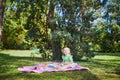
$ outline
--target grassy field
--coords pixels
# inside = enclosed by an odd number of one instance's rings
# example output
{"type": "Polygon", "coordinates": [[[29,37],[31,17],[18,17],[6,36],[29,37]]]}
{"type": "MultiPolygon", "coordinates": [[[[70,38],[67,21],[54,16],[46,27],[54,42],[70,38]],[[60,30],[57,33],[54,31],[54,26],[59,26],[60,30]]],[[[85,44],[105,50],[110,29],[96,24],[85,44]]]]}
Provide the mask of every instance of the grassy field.
{"type": "Polygon", "coordinates": [[[38,57],[36,58],[32,58],[30,53],[33,51],[29,51],[25,50],[24,51],[20,50],[7,50],[5,51],[0,51],[0,80],[120,80],[120,56],[102,55],[96,55],[92,60],[88,61],[82,60],[77,62],[78,64],[84,66],[84,67],[88,67],[90,70],[90,72],[85,70],[83,71],[78,71],[60,72],[53,72],[39,73],[41,74],[35,73],[26,73],[20,72],[16,69],[21,66],[27,66],[32,65],[32,66],[36,64],[43,63],[48,63],[51,61],[47,61],[39,59],[39,55],[34,55],[38,57]]]}

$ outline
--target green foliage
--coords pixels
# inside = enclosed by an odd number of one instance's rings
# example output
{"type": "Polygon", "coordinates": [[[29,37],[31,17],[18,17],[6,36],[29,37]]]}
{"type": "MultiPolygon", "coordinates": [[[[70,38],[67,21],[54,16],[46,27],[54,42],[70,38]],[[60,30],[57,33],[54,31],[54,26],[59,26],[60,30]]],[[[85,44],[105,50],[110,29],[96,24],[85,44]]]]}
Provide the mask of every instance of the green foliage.
{"type": "Polygon", "coordinates": [[[19,0],[21,1],[15,0],[11,0],[11,5],[9,0],[5,11],[3,33],[2,42],[3,40],[3,46],[7,49],[31,49],[31,47],[36,47],[41,49],[40,53],[44,55],[48,54],[51,49],[52,49],[53,54],[57,54],[56,55],[52,55],[56,58],[58,58],[54,56],[61,56],[60,53],[60,49],[66,46],[70,47],[73,55],[74,55],[74,59],[79,59],[85,56],[92,58],[93,54],[90,50],[107,51],[111,51],[116,52],[114,51],[119,51],[120,45],[120,36],[120,9],[119,0],[102,0],[104,1],[96,0],[45,0],[19,0]],[[111,33],[108,32],[108,29],[110,29],[111,33]]]}
{"type": "Polygon", "coordinates": [[[2,40],[5,48],[19,49],[17,48],[22,49],[22,44],[24,43],[27,30],[25,29],[23,25],[26,23],[24,23],[25,19],[21,19],[23,18],[16,20],[18,19],[13,19],[14,16],[15,18],[15,12],[11,11],[6,11],[6,16],[5,17],[3,31],[3,35],[2,40]],[[10,15],[11,14],[13,15],[10,15]]]}
{"type": "MultiPolygon", "coordinates": [[[[92,2],[86,1],[81,1],[81,3],[78,3],[78,1],[74,1],[70,0],[71,1],[65,0],[64,2],[60,1],[57,2],[59,2],[56,8],[57,11],[55,12],[59,15],[55,16],[56,17],[58,18],[57,23],[58,21],[57,25],[58,23],[57,29],[59,29],[60,31],[64,31],[70,34],[69,36],[68,34],[69,37],[62,39],[65,44],[66,42],[65,47],[66,45],[71,48],[72,53],[75,57],[75,59],[79,58],[78,54],[79,54],[80,49],[82,49],[86,53],[90,54],[91,53],[90,50],[89,44],[88,44],[90,41],[91,36],[95,34],[96,31],[92,30],[92,26],[90,22],[91,22],[95,19],[93,15],[95,12],[94,7],[92,2]],[[88,47],[81,47],[84,46],[82,43],[86,43],[87,44],[86,46],[88,47]],[[62,13],[62,15],[59,14],[62,13]],[[66,4],[67,3],[69,4],[66,4]]],[[[55,36],[59,36],[54,40],[59,40],[59,38],[66,36],[65,34],[61,32],[64,35],[59,34],[59,30],[55,30],[58,32],[55,36]]]]}
{"type": "Polygon", "coordinates": [[[45,59],[50,60],[52,57],[52,52],[51,51],[44,48],[40,48],[39,53],[44,61],[45,59]]]}
{"type": "Polygon", "coordinates": [[[3,48],[3,44],[4,43],[0,42],[0,50],[4,49],[3,48]]]}
{"type": "Polygon", "coordinates": [[[115,71],[116,74],[120,74],[120,70],[119,66],[116,66],[115,71]]]}
{"type": "Polygon", "coordinates": [[[44,4],[46,4],[46,1],[42,1],[43,5],[39,6],[40,3],[41,5],[41,2],[30,1],[31,2],[27,1],[19,1],[21,2],[16,1],[12,1],[10,5],[9,4],[7,8],[6,8],[4,24],[3,31],[3,44],[5,48],[10,49],[29,49],[34,46],[34,44],[39,47],[39,45],[35,43],[45,43],[49,40],[48,35],[50,31],[48,29],[45,22],[46,20],[46,18],[44,16],[46,11],[43,7],[44,4]],[[35,3],[33,4],[32,2],[33,2],[35,3]],[[34,5],[35,7],[32,6],[34,5]]]}
{"type": "Polygon", "coordinates": [[[119,35],[120,30],[120,26],[113,22],[109,23],[111,24],[102,23],[99,24],[98,27],[101,26],[103,26],[102,30],[101,28],[101,33],[93,37],[92,42],[93,40],[93,44],[99,45],[101,47],[97,50],[99,51],[112,52],[118,52],[119,50],[119,45],[120,47],[119,41],[120,37],[119,39],[120,33],[119,35]],[[109,28],[110,31],[108,31],[109,28]],[[104,26],[102,25],[104,24],[104,26]]]}

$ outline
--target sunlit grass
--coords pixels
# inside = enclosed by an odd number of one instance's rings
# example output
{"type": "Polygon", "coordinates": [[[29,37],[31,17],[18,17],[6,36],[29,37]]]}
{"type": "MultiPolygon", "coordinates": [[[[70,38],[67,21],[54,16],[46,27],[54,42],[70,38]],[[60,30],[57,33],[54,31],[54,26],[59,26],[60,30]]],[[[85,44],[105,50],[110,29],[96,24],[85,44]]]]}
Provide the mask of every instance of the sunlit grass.
{"type": "Polygon", "coordinates": [[[61,72],[48,72],[39,74],[37,73],[26,73],[20,72],[16,69],[21,66],[27,66],[31,65],[32,66],[36,64],[44,63],[48,63],[51,61],[45,61],[38,58],[40,57],[36,57],[35,59],[32,58],[30,54],[33,51],[27,51],[29,50],[24,51],[20,50],[8,50],[4,51],[1,51],[0,54],[0,80],[118,80],[120,79],[119,74],[120,76],[120,56],[103,55],[96,55],[92,60],[88,61],[78,61],[77,63],[82,66],[87,67],[90,69],[90,73],[89,71],[77,71],[61,72]]]}
{"type": "Polygon", "coordinates": [[[100,56],[95,56],[94,59],[98,59],[107,60],[120,60],[120,56],[116,56],[104,55],[98,55],[100,56]]]}
{"type": "MultiPolygon", "coordinates": [[[[30,54],[37,52],[37,50],[3,50],[5,51],[1,51],[1,53],[8,54],[11,56],[15,56],[24,57],[31,57],[32,55],[30,54]]],[[[34,54],[35,57],[40,57],[42,55],[38,54],[34,54]]]]}

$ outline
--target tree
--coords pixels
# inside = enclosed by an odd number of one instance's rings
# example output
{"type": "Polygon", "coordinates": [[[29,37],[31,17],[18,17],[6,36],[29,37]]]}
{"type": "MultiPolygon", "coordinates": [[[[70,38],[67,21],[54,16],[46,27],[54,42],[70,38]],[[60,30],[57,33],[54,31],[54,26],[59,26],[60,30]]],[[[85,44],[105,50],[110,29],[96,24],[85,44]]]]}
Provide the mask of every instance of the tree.
{"type": "Polygon", "coordinates": [[[1,42],[2,34],[2,29],[3,23],[4,11],[6,4],[6,0],[1,0],[3,1],[0,1],[1,2],[0,7],[0,40],[1,42]]]}
{"type": "MultiPolygon", "coordinates": [[[[106,39],[108,38],[112,38],[111,34],[110,33],[107,37],[108,34],[106,30],[109,29],[113,30],[115,34],[113,35],[118,36],[117,32],[119,32],[113,27],[117,27],[117,30],[120,24],[119,19],[119,5],[115,6],[117,4],[119,4],[115,2],[118,0],[63,0],[15,0],[11,0],[11,3],[7,10],[6,8],[6,13],[4,21],[4,26],[3,33],[4,33],[3,37],[6,42],[4,40],[4,45],[8,45],[6,43],[10,41],[18,46],[18,45],[22,45],[21,48],[26,46],[33,47],[33,44],[41,49],[44,48],[44,52],[47,49],[52,49],[53,56],[53,60],[60,60],[61,58],[62,53],[61,52],[61,48],[65,47],[66,45],[72,49],[72,53],[75,59],[78,59],[84,56],[91,57],[91,45],[88,44],[92,44],[92,45],[99,43],[98,45],[104,45],[100,43],[103,41],[103,37],[104,35],[106,41],[110,41],[106,39]],[[113,23],[112,24],[108,21],[113,21],[113,23]],[[5,33],[8,29],[9,33],[5,33]],[[18,35],[10,35],[12,34],[16,34],[18,35]],[[10,36],[14,37],[10,39],[10,36]],[[11,13],[13,14],[9,15],[7,15],[11,13]],[[111,25],[116,25],[117,26],[113,26],[111,25]],[[18,37],[21,35],[21,38],[18,37]],[[20,40],[16,40],[19,38],[20,40]],[[111,2],[113,3],[108,3],[111,2]]],[[[113,39],[112,39],[115,43],[115,44],[119,42],[119,38],[116,39],[114,36],[114,41],[113,39]]]]}
{"type": "Polygon", "coordinates": [[[91,0],[91,2],[87,0],[74,0],[76,1],[71,0],[67,0],[61,1],[62,0],[58,1],[56,7],[55,6],[57,15],[58,18],[56,22],[57,22],[57,26],[58,32],[57,30],[58,34],[60,31],[64,31],[69,33],[72,38],[73,39],[66,41],[68,40],[65,40],[66,44],[64,45],[66,45],[72,49],[72,54],[73,54],[75,59],[77,59],[81,57],[77,54],[80,53],[80,49],[82,48],[83,52],[84,52],[88,55],[86,56],[90,56],[90,48],[88,44],[92,35],[96,32],[92,30],[92,25],[89,23],[91,22],[95,19],[93,14],[95,13],[95,8],[98,7],[99,9],[99,2],[94,2],[97,0],[91,0]]]}
{"type": "Polygon", "coordinates": [[[40,48],[44,46],[41,46],[41,45],[49,43],[48,40],[49,42],[48,33],[51,31],[48,31],[48,26],[46,24],[46,16],[45,18],[47,10],[46,6],[43,6],[46,4],[47,5],[46,1],[43,0],[39,1],[39,0],[36,2],[35,0],[25,1],[27,0],[20,1],[22,0],[14,0],[14,1],[12,0],[11,3],[6,10],[4,23],[3,34],[4,32],[3,38],[3,42],[4,46],[7,45],[7,47],[4,47],[8,49],[8,48],[21,49],[29,49],[34,46],[40,47],[40,48]],[[23,29],[19,31],[19,28],[21,28],[23,29]],[[18,40],[17,40],[19,36],[20,39],[18,40]],[[12,45],[14,44],[15,46],[13,47],[12,45]],[[22,36],[20,38],[19,34],[20,35],[22,36]],[[26,31],[25,32],[25,33],[22,32],[26,31]],[[16,35],[11,35],[14,34],[16,35]],[[12,43],[9,43],[10,42],[12,43]]]}
{"type": "Polygon", "coordinates": [[[120,36],[119,32],[120,28],[120,20],[119,22],[120,18],[120,10],[119,5],[120,7],[120,1],[118,0],[102,0],[104,1],[104,5],[102,1],[101,4],[102,6],[100,12],[101,10],[101,20],[98,21],[102,23],[97,23],[97,28],[98,28],[97,30],[101,32],[102,33],[100,33],[93,38],[94,39],[94,43],[97,43],[100,47],[102,49],[98,49],[105,52],[115,52],[119,51],[118,49],[120,45],[119,41],[120,39],[119,35],[120,36]],[[99,28],[101,27],[102,27],[100,31],[99,28]]]}

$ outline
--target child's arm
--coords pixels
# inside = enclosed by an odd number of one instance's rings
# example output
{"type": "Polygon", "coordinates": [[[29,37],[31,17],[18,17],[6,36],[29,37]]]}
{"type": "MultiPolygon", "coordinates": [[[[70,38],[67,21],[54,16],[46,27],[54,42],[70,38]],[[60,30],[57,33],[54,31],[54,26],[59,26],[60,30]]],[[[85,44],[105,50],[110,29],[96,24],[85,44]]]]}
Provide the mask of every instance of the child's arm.
{"type": "Polygon", "coordinates": [[[70,62],[73,63],[73,59],[71,55],[69,58],[70,58],[70,62]]]}

